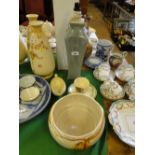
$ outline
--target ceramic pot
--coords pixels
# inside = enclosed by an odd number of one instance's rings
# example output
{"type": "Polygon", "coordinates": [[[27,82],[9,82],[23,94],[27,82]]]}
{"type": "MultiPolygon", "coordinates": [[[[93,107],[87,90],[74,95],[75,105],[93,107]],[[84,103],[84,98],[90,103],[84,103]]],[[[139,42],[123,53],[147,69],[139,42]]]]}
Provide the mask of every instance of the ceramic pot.
{"type": "Polygon", "coordinates": [[[120,65],[122,64],[123,60],[124,58],[125,60],[125,56],[126,57],[128,53],[126,52],[122,52],[124,53],[111,53],[109,60],[109,62],[111,66],[112,67],[116,68],[120,65]]]}
{"type": "Polygon", "coordinates": [[[66,85],[64,80],[56,74],[55,74],[53,79],[52,77],[52,80],[50,82],[50,87],[52,91],[52,93],[56,96],[60,96],[64,94],[66,90],[66,85]]]}
{"type": "Polygon", "coordinates": [[[29,46],[28,52],[32,70],[34,73],[40,76],[41,76],[46,79],[51,77],[55,68],[55,63],[52,51],[49,44],[48,39],[45,35],[42,30],[43,21],[39,21],[39,20],[37,21],[33,21],[30,23],[31,29],[30,33],[29,34],[29,38],[28,42],[29,46]]]}
{"type": "Polygon", "coordinates": [[[102,58],[101,59],[106,62],[108,60],[112,50],[113,50],[114,45],[113,44],[110,40],[102,39],[100,39],[97,44],[96,55],[95,53],[96,57],[102,58]]]}
{"type": "Polygon", "coordinates": [[[64,97],[60,99],[53,105],[49,115],[48,123],[50,132],[54,139],[61,145],[66,148],[71,149],[85,149],[91,146],[97,142],[97,141],[101,136],[103,132],[105,124],[104,112],[102,107],[93,99],[85,95],[79,94],[80,93],[71,94],[64,97]]]}
{"type": "Polygon", "coordinates": [[[19,34],[19,64],[22,64],[24,61],[27,55],[27,50],[26,41],[25,43],[24,39],[20,33],[19,34]]]}

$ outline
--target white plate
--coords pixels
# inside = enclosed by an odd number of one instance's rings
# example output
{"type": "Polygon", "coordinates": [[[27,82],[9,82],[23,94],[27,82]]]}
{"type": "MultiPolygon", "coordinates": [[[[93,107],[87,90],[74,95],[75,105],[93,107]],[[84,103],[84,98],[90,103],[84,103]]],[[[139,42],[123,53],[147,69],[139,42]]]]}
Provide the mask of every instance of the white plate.
{"type": "MultiPolygon", "coordinates": [[[[89,88],[83,92],[79,92],[85,95],[89,96],[93,98],[95,98],[97,94],[96,88],[91,84],[90,84],[89,88]]],[[[78,92],[75,87],[74,84],[71,84],[68,88],[68,93],[78,93],[78,92]]]]}
{"type": "Polygon", "coordinates": [[[112,125],[115,132],[122,141],[129,145],[133,147],[135,147],[135,103],[133,101],[127,100],[119,100],[117,101],[112,103],[111,107],[110,108],[108,117],[109,119],[110,124],[112,125]]]}

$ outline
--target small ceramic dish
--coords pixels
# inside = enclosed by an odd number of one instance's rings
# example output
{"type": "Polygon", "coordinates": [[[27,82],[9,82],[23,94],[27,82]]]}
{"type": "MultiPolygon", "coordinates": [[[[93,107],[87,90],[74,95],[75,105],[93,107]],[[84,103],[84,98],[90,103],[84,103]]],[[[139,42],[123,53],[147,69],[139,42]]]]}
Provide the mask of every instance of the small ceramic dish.
{"type": "Polygon", "coordinates": [[[66,85],[63,79],[56,74],[55,74],[53,79],[52,79],[50,83],[50,87],[52,91],[52,93],[56,96],[60,96],[64,94],[66,90],[66,85]]]}
{"type": "Polygon", "coordinates": [[[62,146],[69,149],[80,149],[82,150],[87,148],[91,146],[96,143],[101,136],[103,132],[105,125],[105,120],[103,108],[101,106],[98,102],[88,96],[77,93],[75,94],[70,94],[58,100],[52,107],[49,114],[48,120],[48,124],[50,132],[53,138],[62,146]]]}
{"type": "Polygon", "coordinates": [[[124,85],[124,89],[126,93],[129,97],[130,100],[135,100],[135,79],[132,79],[128,81],[129,82],[124,85]]]}
{"type": "Polygon", "coordinates": [[[95,56],[91,56],[89,57],[84,61],[85,65],[92,69],[94,69],[99,66],[102,62],[102,59],[95,56]]]}
{"type": "Polygon", "coordinates": [[[111,80],[106,80],[100,87],[100,91],[103,97],[105,97],[107,99],[112,100],[116,100],[121,99],[125,96],[125,92],[123,88],[115,81],[111,80]]]}
{"type": "Polygon", "coordinates": [[[39,96],[40,92],[39,88],[37,87],[31,86],[33,87],[26,88],[21,90],[20,95],[20,99],[23,101],[28,101],[26,102],[31,101],[35,99],[39,96]]]}
{"type": "Polygon", "coordinates": [[[133,147],[135,147],[135,105],[134,101],[128,100],[119,100],[117,101],[112,103],[111,107],[110,108],[108,117],[109,119],[110,124],[112,125],[115,132],[122,141],[129,145],[133,147]]]}
{"type": "Polygon", "coordinates": [[[22,88],[26,88],[30,87],[34,84],[36,80],[34,76],[32,75],[26,75],[22,77],[19,81],[19,87],[22,88]]]}
{"type": "Polygon", "coordinates": [[[79,93],[89,96],[93,98],[96,98],[97,94],[97,91],[95,87],[91,84],[90,83],[89,87],[82,91],[78,91],[74,85],[75,84],[71,84],[68,88],[68,93],[79,93]]]}
{"type": "Polygon", "coordinates": [[[115,74],[118,79],[122,81],[127,82],[131,79],[133,79],[135,75],[134,67],[130,64],[123,64],[121,65],[116,69],[115,74]]]}

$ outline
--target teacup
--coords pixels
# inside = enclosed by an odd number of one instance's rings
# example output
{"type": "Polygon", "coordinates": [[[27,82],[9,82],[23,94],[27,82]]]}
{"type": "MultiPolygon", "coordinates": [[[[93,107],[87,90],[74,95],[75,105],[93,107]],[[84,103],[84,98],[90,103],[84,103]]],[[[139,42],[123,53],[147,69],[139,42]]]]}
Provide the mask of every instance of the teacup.
{"type": "Polygon", "coordinates": [[[79,92],[84,92],[90,85],[90,83],[88,79],[84,77],[79,77],[74,80],[74,85],[78,93],[79,92]]]}

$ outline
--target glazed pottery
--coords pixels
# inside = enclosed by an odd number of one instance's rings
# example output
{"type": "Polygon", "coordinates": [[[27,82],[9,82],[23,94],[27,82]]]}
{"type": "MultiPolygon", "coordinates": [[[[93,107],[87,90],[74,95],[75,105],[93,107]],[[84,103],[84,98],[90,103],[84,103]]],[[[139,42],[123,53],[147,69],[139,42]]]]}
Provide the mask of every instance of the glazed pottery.
{"type": "Polygon", "coordinates": [[[93,99],[85,95],[79,94],[70,94],[58,100],[52,107],[49,114],[48,123],[50,132],[54,139],[61,145],[66,148],[71,149],[84,149],[89,147],[96,143],[97,141],[101,136],[103,132],[105,124],[105,120],[103,108],[100,105],[100,104],[93,99]]]}
{"type": "Polygon", "coordinates": [[[36,81],[35,77],[31,75],[25,75],[24,77],[20,78],[19,83],[19,87],[22,88],[27,88],[32,86],[36,81]]]}
{"type": "Polygon", "coordinates": [[[60,96],[64,94],[66,90],[66,85],[63,79],[56,74],[55,74],[53,79],[52,77],[52,80],[50,82],[50,87],[52,91],[52,93],[56,96],[60,96]]]}
{"type": "Polygon", "coordinates": [[[132,79],[130,80],[125,84],[124,89],[130,100],[135,100],[135,79],[132,79]]]}
{"type": "Polygon", "coordinates": [[[102,60],[106,62],[109,58],[109,57],[114,45],[113,45],[111,41],[106,39],[100,39],[97,44],[96,55],[95,53],[96,57],[98,57],[102,59],[102,60]]]}
{"type": "Polygon", "coordinates": [[[49,21],[45,21],[42,26],[42,29],[47,38],[51,39],[49,38],[54,37],[55,37],[55,29],[54,25],[50,22],[49,21]]]}
{"type": "Polygon", "coordinates": [[[22,90],[21,89],[20,96],[21,100],[26,101],[31,101],[35,99],[39,96],[40,92],[39,88],[37,87],[31,86],[33,87],[26,88],[22,90]]]}
{"type": "Polygon", "coordinates": [[[131,79],[133,79],[135,76],[135,72],[134,68],[131,64],[125,63],[121,65],[116,69],[115,74],[116,76],[120,81],[127,82],[131,79]]]}
{"type": "Polygon", "coordinates": [[[41,21],[32,21],[31,23],[30,21],[31,30],[29,34],[29,40],[28,38],[29,44],[28,42],[29,46],[28,50],[31,66],[33,73],[40,76],[46,79],[51,77],[53,74],[55,67],[55,63],[52,51],[49,44],[48,39],[44,34],[42,30],[42,26],[43,22],[41,21]]]}
{"type": "Polygon", "coordinates": [[[75,78],[80,76],[81,72],[81,68],[82,66],[85,53],[85,48],[88,42],[88,39],[85,33],[83,32],[84,22],[81,18],[71,18],[69,21],[69,26],[67,30],[65,40],[68,62],[68,79],[75,79],[75,78]]]}
{"type": "Polygon", "coordinates": [[[115,132],[122,141],[127,144],[133,147],[135,147],[135,105],[134,101],[128,100],[119,100],[117,101],[112,103],[112,105],[110,107],[109,114],[108,116],[110,124],[112,125],[115,132]]]}
{"type": "Polygon", "coordinates": [[[91,84],[89,85],[90,86],[85,89],[80,91],[73,85],[75,84],[71,84],[68,88],[68,93],[80,93],[88,96],[94,98],[96,98],[97,92],[96,88],[91,84]]]}
{"type": "Polygon", "coordinates": [[[123,60],[123,58],[124,60],[127,55],[127,52],[122,52],[124,53],[111,53],[109,60],[109,62],[111,66],[111,67],[115,67],[116,68],[120,65],[122,64],[123,60]]]}
{"type": "Polygon", "coordinates": [[[30,25],[31,20],[32,21],[36,21],[38,19],[39,15],[37,14],[27,14],[26,16],[28,19],[30,25]]]}
{"type": "Polygon", "coordinates": [[[45,109],[49,102],[51,97],[51,94],[50,87],[47,81],[40,77],[32,74],[24,74],[19,76],[20,85],[19,86],[19,122],[20,124],[26,122],[31,119],[38,115],[39,114],[45,109]],[[24,95],[26,95],[26,101],[24,100],[23,102],[23,97],[20,98],[21,94],[21,93],[26,87],[26,92],[25,90],[24,95]],[[33,99],[32,101],[29,97],[29,95],[33,97],[33,99]],[[39,88],[39,95],[37,95],[38,90],[39,88]],[[37,89],[37,90],[35,89],[36,87],[37,89]],[[36,90],[37,92],[34,91],[36,90]],[[28,97],[28,101],[27,99],[28,97]],[[30,88],[32,89],[29,89],[30,88]]]}
{"type": "Polygon", "coordinates": [[[22,36],[20,32],[19,35],[19,64],[22,64],[24,61],[27,55],[27,47],[26,42],[25,42],[23,37],[22,36]]]}
{"type": "Polygon", "coordinates": [[[100,91],[103,97],[105,97],[107,99],[112,100],[116,100],[121,99],[125,96],[125,92],[123,88],[123,87],[120,86],[116,81],[110,80],[106,80],[100,87],[100,91]]]}
{"type": "Polygon", "coordinates": [[[114,79],[114,75],[112,71],[111,70],[109,63],[103,63],[99,65],[93,72],[94,77],[98,80],[103,81],[110,79],[114,79]]]}
{"type": "Polygon", "coordinates": [[[80,92],[88,88],[90,83],[88,79],[84,77],[79,77],[74,80],[74,85],[76,89],[80,92]]]}

